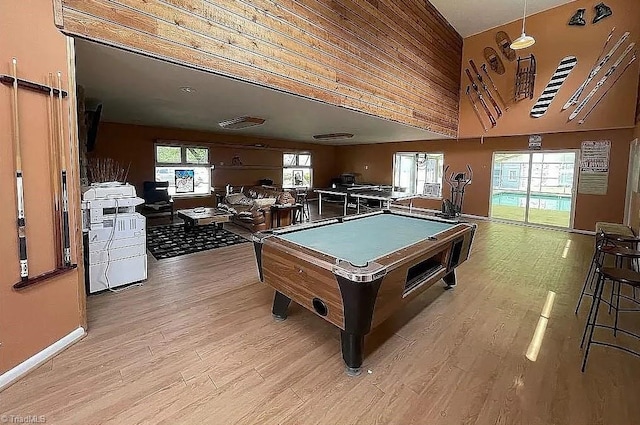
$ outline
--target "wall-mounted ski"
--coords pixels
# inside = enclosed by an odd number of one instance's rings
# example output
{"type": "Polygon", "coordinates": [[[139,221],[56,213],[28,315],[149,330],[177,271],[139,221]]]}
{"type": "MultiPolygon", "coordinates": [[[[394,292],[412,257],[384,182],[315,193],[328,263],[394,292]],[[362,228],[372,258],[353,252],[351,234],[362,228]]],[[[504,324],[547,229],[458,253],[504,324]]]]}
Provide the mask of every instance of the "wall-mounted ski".
{"type": "Polygon", "coordinates": [[[492,127],[496,127],[497,123],[491,112],[488,107],[479,89],[468,68],[466,68],[465,71],[478,98],[481,104],[491,123],[492,127]]]}
{"type": "Polygon", "coordinates": [[[499,106],[496,102],[488,88],[486,84],[484,83],[483,78],[475,64],[473,60],[469,60],[470,65],[475,73],[476,73],[476,77],[480,83],[483,89],[487,95],[495,110],[499,119],[502,115],[502,112],[499,106]]]}
{"type": "Polygon", "coordinates": [[[469,100],[472,105],[473,108],[478,119],[482,125],[483,128],[486,133],[488,130],[482,118],[475,101],[472,96],[471,92],[469,91],[471,90],[470,86],[466,86],[466,93],[469,100]]]}
{"type": "MultiPolygon", "coordinates": [[[[577,103],[580,97],[587,86],[615,53],[620,46],[626,41],[630,34],[629,32],[625,32],[619,40],[605,56],[601,58],[602,54],[599,57],[596,63],[590,72],[586,80],[582,84],[563,106],[562,110],[565,110],[577,103]]],[[[605,50],[613,34],[615,26],[610,33],[604,46],[603,51],[605,50]]]]}
{"type": "Polygon", "coordinates": [[[633,55],[631,60],[625,67],[622,72],[618,75],[611,85],[605,90],[595,103],[589,110],[582,119],[577,122],[582,125],[591,113],[598,105],[610,90],[625,73],[630,66],[636,61],[637,57],[637,50],[633,55]]]}
{"type": "Polygon", "coordinates": [[[578,59],[574,56],[568,56],[563,58],[553,75],[550,81],[529,114],[534,118],[538,118],[544,115],[560,89],[562,85],[576,65],[578,59]]]}
{"type": "Polygon", "coordinates": [[[510,108],[509,107],[501,95],[495,83],[490,75],[487,70],[487,65],[483,63],[481,66],[481,68],[489,80],[492,86],[500,101],[503,105],[506,111],[510,108]]]}
{"type": "Polygon", "coordinates": [[[570,121],[576,118],[601,87],[604,85],[609,76],[613,74],[624,59],[632,50],[635,46],[635,43],[631,43],[620,56],[617,60],[606,73],[596,85],[593,89],[583,100],[569,117],[569,121],[570,121]]]}

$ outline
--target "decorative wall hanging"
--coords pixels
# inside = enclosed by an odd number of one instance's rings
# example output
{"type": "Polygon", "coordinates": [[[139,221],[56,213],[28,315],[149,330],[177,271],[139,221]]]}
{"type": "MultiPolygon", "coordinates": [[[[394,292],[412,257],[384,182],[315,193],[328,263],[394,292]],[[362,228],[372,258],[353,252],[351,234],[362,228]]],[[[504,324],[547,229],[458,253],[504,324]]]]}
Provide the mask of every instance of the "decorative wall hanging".
{"type": "MultiPolygon", "coordinates": [[[[583,124],[588,117],[591,113],[597,106],[607,94],[611,89],[625,73],[635,61],[637,58],[637,51],[635,51],[631,59],[622,71],[616,78],[613,82],[602,94],[595,103],[594,103],[581,120],[579,120],[579,124],[583,124]]],[[[640,97],[639,100],[640,103],[640,97]]]]}
{"type": "Polygon", "coordinates": [[[602,2],[595,6],[595,12],[596,12],[593,20],[593,24],[594,24],[605,18],[606,18],[612,15],[612,9],[603,3],[602,2]]]}
{"type": "Polygon", "coordinates": [[[487,46],[484,50],[484,57],[487,62],[490,66],[493,71],[500,75],[505,74],[505,68],[503,63],[495,49],[487,46]]]}
{"type": "Polygon", "coordinates": [[[478,109],[477,105],[471,93],[471,87],[467,85],[466,89],[466,93],[468,98],[470,102],[471,103],[476,115],[482,126],[485,132],[489,131],[485,124],[478,109]]]}
{"type": "Polygon", "coordinates": [[[586,80],[582,84],[563,106],[562,110],[565,110],[577,103],[582,93],[586,87],[599,72],[600,70],[609,60],[615,53],[618,48],[626,41],[630,34],[629,32],[625,32],[618,41],[604,57],[601,57],[611,39],[615,28],[613,28],[610,33],[607,39],[600,55],[596,61],[596,63],[590,72],[586,80]]]}
{"type": "Polygon", "coordinates": [[[516,52],[510,47],[511,43],[511,39],[507,33],[503,31],[501,31],[496,34],[496,42],[502,53],[509,61],[516,61],[516,52]]]}
{"type": "Polygon", "coordinates": [[[476,78],[480,83],[483,89],[487,95],[497,114],[499,119],[502,115],[502,111],[497,103],[493,97],[493,96],[483,80],[483,78],[475,64],[473,60],[468,60],[471,67],[476,74],[476,78]]]}
{"type": "Polygon", "coordinates": [[[530,113],[531,117],[538,118],[544,115],[547,111],[550,105],[563,84],[577,63],[577,58],[574,56],[568,56],[563,58],[553,75],[550,81],[533,107],[530,113]]]}
{"type": "Polygon", "coordinates": [[[527,98],[532,99],[535,87],[536,69],[536,62],[534,54],[524,58],[518,58],[517,63],[517,68],[515,82],[514,98],[516,102],[523,100],[527,98]]]}
{"type": "Polygon", "coordinates": [[[496,85],[487,70],[487,65],[482,63],[481,68],[489,80],[492,86],[500,101],[504,106],[506,111],[510,108],[509,107],[501,95],[496,85]]]}
{"type": "Polygon", "coordinates": [[[491,112],[480,91],[468,68],[466,68],[465,71],[478,98],[480,103],[482,106],[491,123],[492,127],[496,127],[497,123],[491,112]]]}
{"type": "MultiPolygon", "coordinates": [[[[606,82],[609,76],[613,74],[625,58],[631,51],[635,47],[635,43],[631,43],[625,50],[611,67],[605,74],[592,90],[583,100],[569,117],[569,121],[570,121],[576,118],[597,92],[606,82]]],[[[633,62],[634,60],[630,61],[633,62]]]]}
{"type": "Polygon", "coordinates": [[[568,25],[573,26],[584,26],[586,25],[586,21],[584,18],[584,14],[585,16],[586,9],[578,9],[574,15],[571,18],[568,24],[568,25]]]}

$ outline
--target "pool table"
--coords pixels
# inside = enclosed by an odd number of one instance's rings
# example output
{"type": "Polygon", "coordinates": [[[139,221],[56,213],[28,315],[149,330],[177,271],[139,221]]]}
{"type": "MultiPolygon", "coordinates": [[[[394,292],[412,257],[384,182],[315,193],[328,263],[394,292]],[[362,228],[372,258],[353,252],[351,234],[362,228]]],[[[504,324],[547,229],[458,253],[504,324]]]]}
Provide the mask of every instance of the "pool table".
{"type": "Polygon", "coordinates": [[[272,312],[276,319],[286,320],[289,303],[293,300],[341,329],[342,354],[349,375],[360,374],[363,357],[364,336],[413,298],[443,278],[448,289],[456,285],[455,268],[469,257],[476,225],[449,221],[415,213],[382,210],[373,213],[341,217],[258,233],[253,236],[259,279],[275,289],[272,312]]]}

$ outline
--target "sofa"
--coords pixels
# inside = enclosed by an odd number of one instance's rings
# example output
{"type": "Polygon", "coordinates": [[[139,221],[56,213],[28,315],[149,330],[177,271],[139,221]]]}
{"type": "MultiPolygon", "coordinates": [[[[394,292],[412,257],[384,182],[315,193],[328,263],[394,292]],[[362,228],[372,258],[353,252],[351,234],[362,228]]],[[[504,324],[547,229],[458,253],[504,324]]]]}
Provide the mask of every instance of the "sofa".
{"type": "MultiPolygon", "coordinates": [[[[255,187],[243,188],[240,192],[227,194],[218,205],[218,208],[225,210],[233,214],[231,221],[232,222],[247,229],[253,233],[272,228],[272,211],[271,207],[276,204],[295,204],[295,197],[290,191],[275,189],[273,187],[253,186],[255,187]]],[[[280,225],[290,225],[290,217],[281,217],[280,225]]]]}

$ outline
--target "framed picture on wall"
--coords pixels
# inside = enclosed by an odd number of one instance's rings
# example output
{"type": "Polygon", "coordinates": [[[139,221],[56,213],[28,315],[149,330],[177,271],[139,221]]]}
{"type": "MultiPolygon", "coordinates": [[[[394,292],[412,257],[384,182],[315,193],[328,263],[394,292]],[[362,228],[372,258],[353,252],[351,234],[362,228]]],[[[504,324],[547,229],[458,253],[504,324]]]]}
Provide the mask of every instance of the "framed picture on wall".
{"type": "Polygon", "coordinates": [[[188,170],[175,170],[175,188],[176,193],[194,193],[194,183],[195,171],[192,169],[188,170]]]}
{"type": "Polygon", "coordinates": [[[298,170],[293,170],[293,178],[294,186],[302,186],[304,182],[303,174],[303,170],[300,170],[296,169],[298,170]]]}

